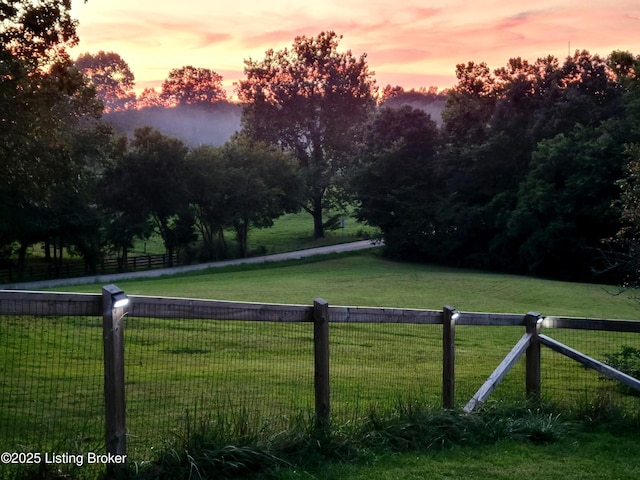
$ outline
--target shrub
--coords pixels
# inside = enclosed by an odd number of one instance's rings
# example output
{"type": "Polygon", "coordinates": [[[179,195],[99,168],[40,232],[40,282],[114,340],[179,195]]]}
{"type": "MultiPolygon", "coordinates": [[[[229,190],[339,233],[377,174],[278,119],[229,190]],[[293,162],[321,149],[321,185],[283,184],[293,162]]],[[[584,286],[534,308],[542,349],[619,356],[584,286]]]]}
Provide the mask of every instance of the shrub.
{"type": "Polygon", "coordinates": [[[640,348],[625,346],[620,351],[612,354],[608,354],[604,355],[606,364],[628,375],[640,380],[640,348]]]}

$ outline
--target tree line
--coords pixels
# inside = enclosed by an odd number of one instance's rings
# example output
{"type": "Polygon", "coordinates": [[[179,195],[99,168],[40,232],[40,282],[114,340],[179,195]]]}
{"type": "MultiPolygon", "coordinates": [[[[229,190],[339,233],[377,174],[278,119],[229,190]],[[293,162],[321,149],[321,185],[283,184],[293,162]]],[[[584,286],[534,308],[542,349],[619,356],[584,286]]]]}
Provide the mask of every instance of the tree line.
{"type": "Polygon", "coordinates": [[[437,130],[431,120],[412,110],[380,111],[369,132],[368,151],[357,184],[361,218],[382,227],[390,253],[399,257],[440,261],[452,264],[576,280],[609,280],[636,272],[637,266],[628,256],[638,229],[629,223],[636,218],[632,207],[638,198],[635,183],[640,135],[640,57],[627,52],[614,51],[606,59],[580,50],[562,62],[551,56],[530,63],[519,58],[510,59],[506,66],[492,72],[485,64],[471,62],[456,66],[457,85],[448,92],[442,127],[437,130]]]}
{"type": "Polygon", "coordinates": [[[65,51],[78,41],[66,2],[45,0],[38,2],[2,1],[0,96],[0,161],[4,174],[0,180],[0,257],[24,265],[29,247],[40,242],[55,263],[65,249],[83,257],[89,271],[109,252],[125,258],[136,240],[157,232],[169,254],[199,242],[198,260],[221,258],[229,252],[225,232],[233,231],[241,255],[246,255],[248,229],[268,226],[282,213],[303,210],[311,214],[314,237],[320,237],[336,223],[334,214],[352,205],[359,219],[381,229],[387,253],[393,257],[578,280],[618,279],[635,271],[635,250],[640,132],[640,56],[616,50],[605,58],[581,50],[561,62],[551,55],[531,63],[516,57],[492,72],[485,63],[470,62],[456,66],[457,85],[442,94],[435,89],[407,92],[399,86],[379,90],[364,56],[339,49],[341,37],[333,31],[296,38],[289,49],[267,51],[263,60],[245,60],[245,78],[235,86],[242,108],[241,130],[221,146],[187,147],[184,142],[149,127],[138,128],[130,139],[118,134],[102,114],[136,108],[175,108],[182,105],[211,105],[228,100],[215,71],[188,66],[172,71],[159,92],[148,90],[138,98],[132,92],[134,78],[125,62],[114,52],[81,55],[74,62],[65,51]],[[425,108],[416,108],[416,96],[423,103],[443,102],[442,118],[432,118],[425,108]]]}

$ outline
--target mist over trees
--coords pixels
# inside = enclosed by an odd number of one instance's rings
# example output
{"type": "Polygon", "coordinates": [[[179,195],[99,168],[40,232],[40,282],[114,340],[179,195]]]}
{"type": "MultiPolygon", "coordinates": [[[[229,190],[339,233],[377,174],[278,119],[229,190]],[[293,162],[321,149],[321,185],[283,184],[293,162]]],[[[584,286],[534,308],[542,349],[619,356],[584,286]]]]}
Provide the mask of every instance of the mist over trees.
{"type": "Polygon", "coordinates": [[[428,89],[422,87],[417,90],[413,89],[406,91],[403,87],[387,85],[383,90],[380,98],[378,102],[381,107],[399,108],[405,106],[409,106],[417,110],[421,110],[427,114],[435,121],[438,126],[442,126],[442,114],[447,102],[447,91],[438,92],[437,87],[431,87],[428,89]]]}
{"type": "Polygon", "coordinates": [[[104,121],[112,125],[116,131],[133,140],[135,129],[149,126],[168,136],[180,138],[189,148],[209,144],[220,146],[226,142],[241,129],[241,106],[228,101],[222,82],[222,77],[211,69],[186,66],[171,70],[162,85],[161,91],[157,92],[153,89],[145,89],[138,98],[130,90],[133,85],[133,74],[129,71],[126,63],[115,53],[100,52],[96,55],[83,54],[76,60],[76,64],[92,86],[96,87],[96,96],[104,102],[104,121]],[[98,63],[98,67],[88,67],[98,63]]]}
{"type": "Polygon", "coordinates": [[[223,258],[233,253],[248,256],[247,231],[268,226],[281,214],[305,209],[311,215],[309,233],[320,238],[336,217],[352,207],[359,219],[381,230],[388,256],[575,280],[630,281],[638,280],[640,125],[640,55],[617,51],[604,58],[581,50],[561,61],[551,55],[531,62],[515,57],[493,71],[483,62],[470,61],[456,66],[457,85],[443,93],[434,88],[405,91],[402,87],[389,85],[379,92],[364,56],[338,49],[341,37],[332,31],[295,39],[291,49],[267,51],[263,60],[246,60],[245,79],[236,86],[241,105],[227,100],[220,75],[210,69],[187,66],[171,70],[160,92],[147,89],[135,98],[133,72],[116,52],[85,53],[74,62],[65,51],[78,41],[66,1],[0,2],[3,15],[0,31],[0,259],[24,269],[29,248],[40,243],[54,268],[60,268],[64,251],[82,257],[89,273],[109,254],[125,260],[136,241],[158,234],[169,253],[179,251],[184,262],[223,258]]]}
{"type": "Polygon", "coordinates": [[[221,146],[231,138],[233,134],[241,130],[242,106],[226,101],[220,101],[214,104],[206,105],[181,105],[170,108],[161,106],[132,109],[120,112],[112,112],[103,116],[104,120],[113,125],[114,129],[129,138],[133,138],[135,130],[148,125],[166,135],[179,138],[188,146],[193,148],[202,145],[212,145],[221,146]]]}

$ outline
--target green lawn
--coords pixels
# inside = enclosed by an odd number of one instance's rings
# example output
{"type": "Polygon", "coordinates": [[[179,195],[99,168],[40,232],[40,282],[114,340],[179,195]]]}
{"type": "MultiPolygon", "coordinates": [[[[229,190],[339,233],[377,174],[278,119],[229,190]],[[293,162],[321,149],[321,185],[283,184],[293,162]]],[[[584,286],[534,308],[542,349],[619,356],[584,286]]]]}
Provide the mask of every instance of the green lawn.
{"type": "Polygon", "coordinates": [[[313,220],[310,214],[303,212],[292,214],[286,214],[275,220],[273,227],[262,229],[252,229],[249,233],[248,246],[250,251],[258,253],[277,253],[340,243],[377,235],[378,230],[358,222],[348,213],[343,216],[344,222],[344,227],[325,232],[325,238],[313,239],[313,220]]]}
{"type": "Polygon", "coordinates": [[[276,478],[283,480],[339,479],[346,480],[446,480],[460,479],[469,480],[510,480],[520,478],[548,480],[634,480],[640,477],[640,458],[637,454],[640,441],[637,435],[628,434],[620,436],[601,432],[570,438],[544,445],[538,445],[528,442],[500,442],[494,445],[455,448],[448,450],[425,453],[409,453],[381,455],[368,464],[351,465],[338,462],[326,464],[321,470],[310,473],[292,469],[281,473],[276,478]]]}
{"type": "MultiPolygon", "coordinates": [[[[332,257],[265,265],[232,267],[163,278],[117,282],[129,294],[153,295],[276,303],[311,304],[314,298],[322,297],[334,305],[379,306],[410,308],[441,309],[446,303],[462,311],[477,311],[525,314],[530,311],[536,311],[546,315],[628,319],[640,318],[640,306],[630,292],[619,295],[617,287],[608,285],[571,283],[527,277],[459,269],[439,266],[391,261],[371,252],[361,252],[332,257]]],[[[65,287],[64,291],[99,292],[101,287],[95,285],[65,287]]]]}
{"type": "MultiPolygon", "coordinates": [[[[221,415],[270,431],[286,428],[299,414],[313,410],[312,325],[265,324],[249,322],[185,321],[129,318],[126,327],[127,384],[129,444],[132,460],[147,459],[168,440],[176,442],[203,419],[221,415]]],[[[638,304],[629,294],[613,295],[616,287],[563,282],[392,261],[370,251],[266,265],[236,267],[165,278],[117,282],[128,293],[278,303],[309,303],[321,296],[332,304],[439,309],[448,303],[463,311],[526,313],[533,310],[549,315],[635,319],[639,316],[638,304]]],[[[20,319],[0,318],[0,430],[10,433],[1,439],[3,449],[25,448],[101,449],[101,352],[99,319],[20,319]]],[[[331,383],[334,421],[340,424],[360,423],[373,406],[385,410],[399,403],[419,401],[438,406],[440,400],[441,370],[441,327],[387,324],[331,325],[331,383]]],[[[627,461],[626,451],[640,444],[637,437],[619,439],[621,452],[584,453],[582,447],[598,452],[593,443],[609,444],[600,433],[547,447],[509,442],[492,446],[457,448],[436,453],[376,455],[373,460],[350,465],[331,459],[309,473],[292,468],[279,472],[275,478],[424,478],[510,478],[544,472],[543,478],[631,478],[638,470],[638,461],[627,461]],[[622,464],[619,477],[602,475],[618,462],[622,464]],[[576,467],[561,465],[566,456],[576,467]],[[604,467],[593,468],[594,458],[604,467]]],[[[464,404],[522,335],[521,327],[457,327],[457,403],[464,404]]],[[[543,391],[555,402],[581,409],[591,401],[621,401],[630,408],[638,410],[638,399],[622,397],[616,389],[593,373],[545,349],[543,359],[543,391]]],[[[551,335],[595,357],[638,342],[634,335],[560,332],[551,335]]],[[[517,364],[491,398],[523,399],[523,367],[517,364]]],[[[67,291],[100,292],[100,285],[70,286],[67,291]]]]}
{"type": "MultiPolygon", "coordinates": [[[[313,239],[313,220],[310,214],[302,212],[283,215],[275,220],[273,226],[266,228],[250,228],[248,239],[248,252],[260,255],[265,254],[277,253],[334,244],[378,235],[378,229],[360,223],[352,216],[352,212],[344,213],[344,227],[325,231],[325,238],[313,239]]],[[[157,254],[165,253],[165,249],[161,239],[158,235],[153,235],[151,238],[137,242],[131,254],[157,254]]],[[[233,231],[225,231],[226,242],[233,246],[235,235],[233,231]]]]}

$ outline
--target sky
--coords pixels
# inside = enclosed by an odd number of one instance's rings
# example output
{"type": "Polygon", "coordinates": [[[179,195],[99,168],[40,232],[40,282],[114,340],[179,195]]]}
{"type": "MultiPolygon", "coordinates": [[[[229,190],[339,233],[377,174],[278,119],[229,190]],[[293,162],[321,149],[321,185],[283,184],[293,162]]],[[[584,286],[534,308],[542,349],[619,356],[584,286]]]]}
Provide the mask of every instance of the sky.
{"type": "Polygon", "coordinates": [[[615,50],[627,50],[640,56],[640,0],[527,0],[484,0],[480,2],[465,0],[296,0],[234,0],[223,2],[203,0],[74,0],[71,15],[78,20],[80,43],[70,53],[75,57],[85,52],[112,51],[118,53],[128,64],[136,79],[135,89],[138,93],[145,88],[159,89],[170,70],[188,65],[211,69],[223,76],[223,84],[231,95],[234,83],[244,78],[243,68],[245,59],[263,60],[267,49],[281,50],[292,45],[296,36],[315,36],[323,31],[332,30],[341,35],[340,51],[350,50],[354,56],[367,55],[367,62],[379,86],[400,85],[406,89],[435,86],[443,89],[456,85],[455,68],[458,63],[485,62],[493,69],[504,66],[509,58],[518,57],[531,61],[552,54],[561,60],[578,49],[605,56],[615,50]]]}

